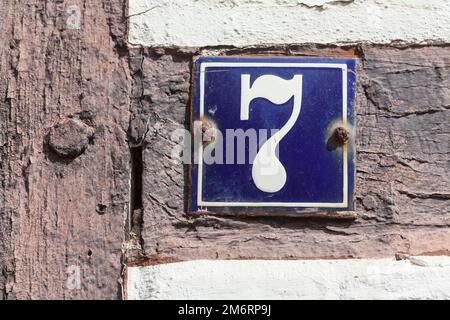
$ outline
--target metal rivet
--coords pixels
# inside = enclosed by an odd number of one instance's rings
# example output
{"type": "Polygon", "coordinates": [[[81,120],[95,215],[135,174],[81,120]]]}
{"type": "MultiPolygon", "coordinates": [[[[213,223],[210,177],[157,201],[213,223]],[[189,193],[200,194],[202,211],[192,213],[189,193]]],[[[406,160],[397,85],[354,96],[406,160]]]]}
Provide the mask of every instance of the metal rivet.
{"type": "Polygon", "coordinates": [[[201,127],[202,133],[202,140],[203,144],[208,144],[214,141],[215,139],[216,134],[216,130],[214,126],[214,124],[207,120],[203,120],[202,123],[202,129],[201,127]]]}
{"type": "Polygon", "coordinates": [[[337,127],[334,132],[334,136],[338,144],[343,145],[347,143],[350,137],[350,135],[349,131],[345,128],[341,126],[339,127],[337,127]]]}

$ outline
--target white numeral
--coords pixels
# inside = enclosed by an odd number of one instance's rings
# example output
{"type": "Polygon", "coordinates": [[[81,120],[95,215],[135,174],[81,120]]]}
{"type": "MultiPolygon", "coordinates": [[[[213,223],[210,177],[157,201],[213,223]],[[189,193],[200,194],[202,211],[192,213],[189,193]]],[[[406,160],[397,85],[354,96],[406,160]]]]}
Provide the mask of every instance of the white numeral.
{"type": "Polygon", "coordinates": [[[264,192],[272,193],[281,190],[285,184],[287,179],[286,171],[283,165],[277,157],[277,147],[280,142],[292,128],[299,116],[301,108],[302,92],[302,75],[295,75],[289,81],[273,75],[265,75],[258,77],[250,88],[250,74],[243,74],[241,77],[241,120],[249,120],[249,108],[252,100],[258,98],[266,98],[271,102],[278,105],[285,103],[294,96],[293,109],[291,116],[282,128],[263,144],[257,154],[253,162],[252,173],[253,180],[258,189],[264,192]]]}

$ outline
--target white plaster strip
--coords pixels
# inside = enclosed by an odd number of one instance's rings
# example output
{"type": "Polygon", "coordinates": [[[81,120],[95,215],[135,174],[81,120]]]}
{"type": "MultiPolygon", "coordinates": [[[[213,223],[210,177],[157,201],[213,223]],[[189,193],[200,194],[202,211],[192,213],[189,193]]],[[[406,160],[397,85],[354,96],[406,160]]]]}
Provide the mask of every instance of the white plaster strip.
{"type": "Polygon", "coordinates": [[[427,43],[435,41],[450,42],[450,1],[446,0],[345,0],[341,1],[327,0],[229,0],[225,1],[211,0],[129,0],[129,9],[130,23],[129,42],[134,45],[155,46],[201,46],[232,45],[239,46],[269,44],[315,43],[330,44],[355,43],[359,42],[388,43],[394,41],[401,41],[411,43],[427,43]]]}
{"type": "Polygon", "coordinates": [[[275,299],[450,299],[450,257],[412,257],[407,260],[381,259],[345,260],[201,260],[142,267],[131,267],[127,269],[127,291],[128,299],[275,299]]]}

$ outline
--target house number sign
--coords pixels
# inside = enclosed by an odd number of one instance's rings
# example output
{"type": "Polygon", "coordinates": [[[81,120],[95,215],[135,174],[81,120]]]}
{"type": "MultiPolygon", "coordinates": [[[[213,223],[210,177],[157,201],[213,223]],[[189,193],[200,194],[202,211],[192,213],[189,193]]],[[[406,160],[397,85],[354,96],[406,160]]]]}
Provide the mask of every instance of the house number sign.
{"type": "Polygon", "coordinates": [[[354,59],[332,58],[280,58],[200,57],[195,61],[194,80],[194,94],[192,102],[193,161],[191,172],[192,191],[190,205],[190,212],[211,211],[262,211],[266,212],[279,211],[300,212],[306,208],[319,208],[327,210],[352,210],[354,183],[354,108],[356,75],[354,59]]]}

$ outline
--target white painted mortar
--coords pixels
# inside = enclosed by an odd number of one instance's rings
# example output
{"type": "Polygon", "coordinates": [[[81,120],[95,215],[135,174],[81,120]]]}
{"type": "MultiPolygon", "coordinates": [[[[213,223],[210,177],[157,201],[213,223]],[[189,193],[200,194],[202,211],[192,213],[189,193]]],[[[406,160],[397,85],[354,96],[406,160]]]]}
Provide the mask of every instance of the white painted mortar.
{"type": "Polygon", "coordinates": [[[412,257],[407,260],[397,261],[389,259],[341,260],[226,260],[202,260],[143,267],[128,267],[127,293],[129,299],[450,299],[450,257],[442,257],[412,257]]]}
{"type": "Polygon", "coordinates": [[[134,45],[155,46],[200,46],[233,45],[237,46],[271,44],[318,43],[322,44],[367,42],[378,43],[387,43],[399,40],[404,42],[419,43],[438,41],[450,43],[450,0],[346,0],[342,1],[326,0],[228,0],[224,1],[212,0],[129,0],[130,29],[129,42],[134,45]]]}

